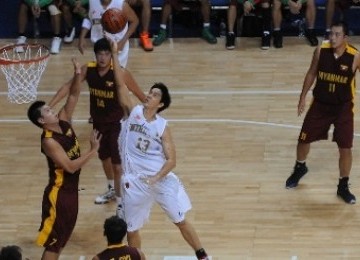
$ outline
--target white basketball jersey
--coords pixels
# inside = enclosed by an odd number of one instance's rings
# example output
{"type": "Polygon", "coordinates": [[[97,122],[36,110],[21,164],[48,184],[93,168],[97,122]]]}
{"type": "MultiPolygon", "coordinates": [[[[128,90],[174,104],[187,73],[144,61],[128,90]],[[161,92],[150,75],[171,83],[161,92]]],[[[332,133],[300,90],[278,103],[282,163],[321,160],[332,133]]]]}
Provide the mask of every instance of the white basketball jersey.
{"type": "Polygon", "coordinates": [[[119,142],[120,153],[122,158],[122,162],[124,170],[124,174],[143,174],[152,176],[158,173],[166,161],[163,149],[161,138],[167,125],[167,121],[159,115],[156,115],[156,119],[150,122],[147,122],[143,114],[143,105],[136,105],[131,112],[128,118],[122,121],[122,127],[119,142]]]}
{"type": "MultiPolygon", "coordinates": [[[[90,0],[89,3],[89,18],[92,24],[91,31],[91,41],[95,43],[98,40],[104,37],[103,26],[102,28],[101,21],[101,17],[103,13],[107,10],[111,8],[117,8],[122,10],[125,0],[112,0],[109,5],[105,8],[102,6],[100,0],[90,0]]],[[[107,33],[107,36],[118,42],[119,41],[123,38],[126,33],[128,29],[128,23],[127,23],[124,29],[120,32],[116,34],[113,34],[107,33]]]]}

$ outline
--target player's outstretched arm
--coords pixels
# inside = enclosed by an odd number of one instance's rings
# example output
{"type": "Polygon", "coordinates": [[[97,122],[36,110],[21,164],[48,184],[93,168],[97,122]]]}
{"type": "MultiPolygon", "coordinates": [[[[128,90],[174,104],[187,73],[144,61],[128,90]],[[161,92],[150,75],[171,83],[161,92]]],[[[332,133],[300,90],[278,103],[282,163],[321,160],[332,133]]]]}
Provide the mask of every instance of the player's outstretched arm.
{"type": "Polygon", "coordinates": [[[131,91],[141,102],[145,102],[146,96],[139,86],[134,78],[131,73],[127,69],[123,68],[124,76],[124,80],[127,87],[129,91],[131,91]]]}
{"type": "MultiPolygon", "coordinates": [[[[72,84],[74,80],[74,77],[60,87],[56,93],[52,98],[48,104],[50,107],[54,107],[56,105],[62,100],[69,95],[69,92],[72,84]]],[[[85,80],[86,71],[87,69],[85,64],[81,69],[80,82],[81,80],[81,82],[85,80]]]]}
{"type": "Polygon", "coordinates": [[[114,40],[108,39],[111,43],[112,55],[114,73],[115,81],[115,85],[117,89],[118,99],[119,104],[122,106],[126,115],[129,115],[134,106],[134,105],[129,94],[129,91],[126,85],[125,80],[125,76],[123,75],[127,72],[120,66],[118,59],[117,44],[114,40]]]}

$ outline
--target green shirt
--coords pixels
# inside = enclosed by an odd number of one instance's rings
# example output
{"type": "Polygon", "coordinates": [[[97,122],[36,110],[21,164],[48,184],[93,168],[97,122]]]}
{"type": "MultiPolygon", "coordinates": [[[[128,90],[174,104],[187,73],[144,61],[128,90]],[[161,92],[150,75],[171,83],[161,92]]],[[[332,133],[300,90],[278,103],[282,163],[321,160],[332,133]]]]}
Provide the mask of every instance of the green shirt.
{"type": "MultiPolygon", "coordinates": [[[[37,1],[40,7],[43,7],[48,5],[52,3],[54,1],[52,0],[39,0],[37,1]]],[[[29,6],[33,6],[35,4],[36,0],[25,0],[25,4],[26,2],[29,6]]]]}
{"type": "Polygon", "coordinates": [[[71,5],[71,6],[75,6],[75,3],[78,1],[80,1],[82,6],[87,5],[89,2],[89,0],[67,0],[65,1],[71,5]]]}
{"type": "MultiPolygon", "coordinates": [[[[290,5],[288,4],[290,0],[280,0],[283,5],[290,5]]],[[[299,1],[303,4],[307,2],[307,0],[301,0],[299,1]]],[[[295,0],[294,2],[296,2],[295,0]]]]}

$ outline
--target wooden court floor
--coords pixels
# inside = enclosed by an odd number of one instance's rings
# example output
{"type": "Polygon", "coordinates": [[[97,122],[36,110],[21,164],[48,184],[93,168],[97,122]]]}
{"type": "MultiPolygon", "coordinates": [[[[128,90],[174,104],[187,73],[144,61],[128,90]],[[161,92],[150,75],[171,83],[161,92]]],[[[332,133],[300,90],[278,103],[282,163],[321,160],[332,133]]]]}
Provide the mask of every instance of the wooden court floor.
{"type": "MultiPolygon", "coordinates": [[[[163,114],[169,121],[177,148],[177,166],[175,171],[184,183],[192,200],[193,208],[187,216],[197,230],[204,246],[214,260],[275,259],[360,259],[360,203],[348,206],[335,196],[338,174],[337,164],[338,156],[336,145],[328,140],[313,145],[308,162],[309,172],[296,190],[286,190],[283,185],[294,165],[296,141],[303,117],[297,117],[297,103],[304,76],[311,59],[313,48],[307,45],[302,37],[284,38],[284,49],[259,50],[259,38],[241,38],[236,49],[232,51],[225,50],[223,38],[217,45],[209,45],[200,39],[176,39],[167,42],[150,53],[146,53],[132,40],[128,66],[145,92],[155,82],[163,82],[169,86],[173,99],[172,107],[163,114]]],[[[33,260],[39,260],[43,249],[34,244],[40,221],[41,200],[44,187],[47,181],[47,169],[44,156],[40,152],[40,131],[26,120],[27,106],[8,103],[5,77],[0,75],[0,145],[0,246],[16,244],[22,247],[25,256],[33,260]]],[[[93,203],[95,196],[105,191],[105,179],[98,159],[94,158],[82,171],[80,186],[80,208],[76,228],[60,259],[69,260],[88,259],[106,246],[102,231],[103,220],[115,213],[115,203],[97,206],[93,203]]],[[[192,256],[193,252],[184,241],[176,228],[156,205],[149,221],[142,230],[143,250],[150,260],[163,260],[165,256],[192,256]]],[[[60,85],[71,77],[72,69],[70,59],[74,54],[82,64],[94,58],[90,44],[84,57],[79,54],[75,44],[64,46],[60,55],[52,56],[40,82],[38,98],[48,101],[60,85]]],[[[83,150],[87,149],[91,125],[87,124],[88,115],[88,95],[85,83],[73,122],[83,150]]],[[[354,160],[351,180],[351,191],[360,198],[360,118],[357,112],[355,120],[354,160]]],[[[353,37],[352,41],[358,48],[360,37],[353,37]]],[[[2,39],[1,47],[11,41],[2,39]]],[[[308,94],[308,104],[311,98],[308,94]]]]}

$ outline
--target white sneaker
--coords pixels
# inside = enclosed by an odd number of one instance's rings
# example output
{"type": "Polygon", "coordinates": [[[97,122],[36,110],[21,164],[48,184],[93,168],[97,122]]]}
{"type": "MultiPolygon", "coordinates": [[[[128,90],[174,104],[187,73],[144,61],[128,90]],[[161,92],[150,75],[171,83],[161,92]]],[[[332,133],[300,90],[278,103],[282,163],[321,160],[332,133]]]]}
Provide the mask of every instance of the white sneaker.
{"type": "Polygon", "coordinates": [[[60,47],[62,39],[59,37],[54,37],[51,44],[51,48],[50,50],[51,54],[58,54],[60,51],[60,47]]]}
{"type": "Polygon", "coordinates": [[[117,217],[125,220],[125,214],[124,209],[122,205],[123,204],[119,204],[117,207],[116,213],[117,217]]]}
{"type": "Polygon", "coordinates": [[[110,201],[115,199],[115,191],[113,187],[109,186],[108,188],[110,188],[105,193],[100,195],[96,197],[94,203],[97,204],[105,204],[109,202],[110,201]]]}
{"type": "MultiPolygon", "coordinates": [[[[17,39],[16,44],[25,44],[27,39],[27,37],[23,36],[19,36],[17,39]]],[[[24,52],[24,48],[21,46],[17,47],[16,47],[15,51],[19,53],[20,53],[24,52]]]]}
{"type": "Polygon", "coordinates": [[[70,43],[74,40],[75,34],[75,27],[73,27],[69,33],[65,35],[67,36],[64,37],[64,43],[70,43]]]}

